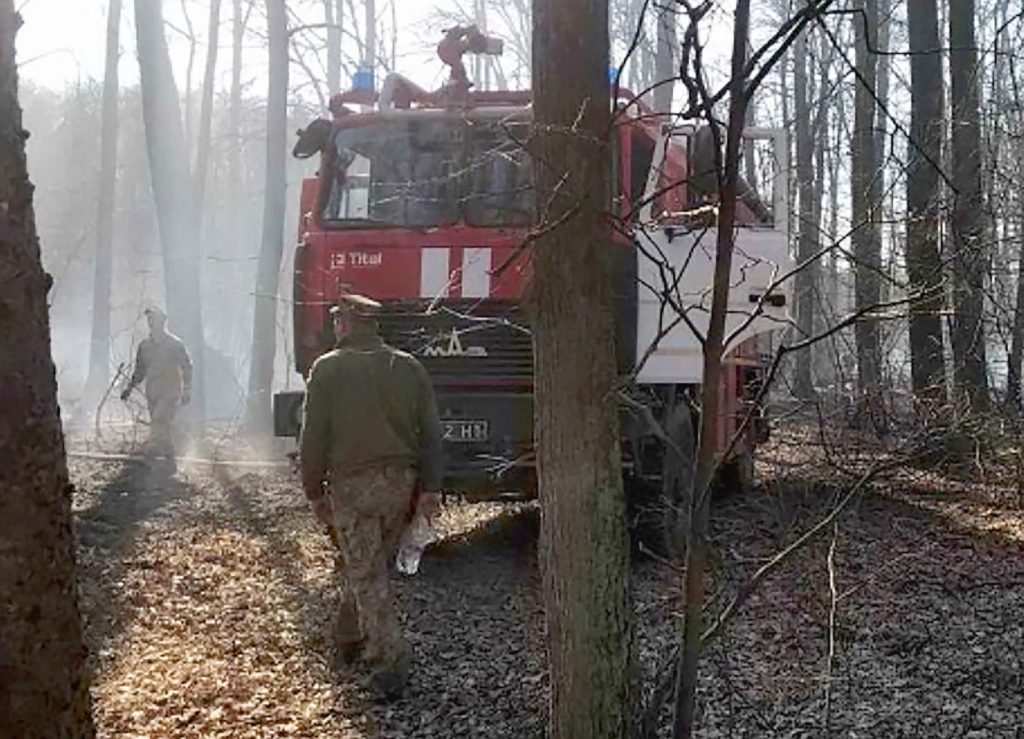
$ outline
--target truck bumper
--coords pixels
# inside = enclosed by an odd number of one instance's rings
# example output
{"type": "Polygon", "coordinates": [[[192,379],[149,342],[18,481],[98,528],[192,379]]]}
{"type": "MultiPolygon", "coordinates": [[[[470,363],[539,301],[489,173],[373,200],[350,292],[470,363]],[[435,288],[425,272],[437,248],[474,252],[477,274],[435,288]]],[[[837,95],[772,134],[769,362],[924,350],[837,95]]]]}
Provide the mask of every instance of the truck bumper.
{"type": "MultiPolygon", "coordinates": [[[[526,393],[480,392],[458,391],[439,388],[436,394],[444,434],[443,447],[445,463],[444,488],[472,500],[518,499],[532,497],[537,493],[532,450],[532,396],[526,393]],[[483,428],[487,430],[484,438],[474,438],[472,431],[483,428]]],[[[275,436],[297,438],[301,430],[304,394],[301,390],[276,393],[273,398],[273,423],[275,436]]]]}

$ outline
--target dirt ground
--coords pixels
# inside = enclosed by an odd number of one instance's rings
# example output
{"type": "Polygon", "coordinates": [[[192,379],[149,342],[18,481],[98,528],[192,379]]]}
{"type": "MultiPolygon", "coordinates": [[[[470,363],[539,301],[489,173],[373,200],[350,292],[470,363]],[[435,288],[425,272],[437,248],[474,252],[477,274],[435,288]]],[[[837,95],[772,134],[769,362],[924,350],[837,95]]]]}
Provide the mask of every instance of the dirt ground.
{"type": "MultiPolygon", "coordinates": [[[[450,505],[443,515],[444,540],[429,548],[418,576],[394,576],[404,625],[417,653],[414,678],[406,697],[390,705],[375,705],[356,674],[332,671],[328,637],[335,601],[331,544],[314,524],[290,470],[182,462],[175,474],[132,461],[72,457],[83,613],[94,666],[93,705],[102,737],[542,737],[548,685],[543,653],[544,625],[536,551],[538,512],[530,506],[450,505]]],[[[702,734],[707,737],[1024,737],[1024,514],[991,489],[908,484],[882,486],[864,495],[829,534],[802,551],[756,593],[702,662],[702,734]],[[826,677],[831,603],[828,560],[834,534],[834,660],[826,677]]],[[[779,482],[770,460],[758,469],[768,483],[750,496],[715,503],[715,613],[734,586],[827,510],[835,491],[791,477],[779,482]]],[[[679,572],[665,564],[643,559],[634,565],[638,653],[646,686],[676,640],[679,572]]],[[[666,737],[669,711],[661,713],[666,737]]]]}

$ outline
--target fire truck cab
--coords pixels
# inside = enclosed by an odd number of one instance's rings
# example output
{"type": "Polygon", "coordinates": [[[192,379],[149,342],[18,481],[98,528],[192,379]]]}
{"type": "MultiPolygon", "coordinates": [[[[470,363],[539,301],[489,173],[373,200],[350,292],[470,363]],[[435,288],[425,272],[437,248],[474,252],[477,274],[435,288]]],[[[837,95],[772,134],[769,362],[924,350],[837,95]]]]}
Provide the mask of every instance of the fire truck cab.
{"type": "MultiPolygon", "coordinates": [[[[294,254],[294,352],[297,371],[306,376],[315,358],[334,345],[328,310],[344,290],[368,295],[384,304],[379,328],[385,341],[418,357],[434,381],[444,433],[447,489],[473,499],[534,496],[532,344],[528,311],[521,301],[529,279],[529,248],[522,248],[536,217],[529,146],[532,119],[529,92],[471,92],[465,84],[429,94],[398,75],[390,75],[380,90],[343,93],[332,99],[332,116],[306,128],[294,153],[321,157],[318,174],[302,183],[300,238],[294,254]]],[[[611,148],[614,197],[608,208],[622,227],[608,230],[616,307],[616,349],[620,373],[666,423],[681,417],[695,427],[702,370],[700,341],[694,333],[707,327],[716,233],[716,191],[710,130],[674,126],[640,106],[626,90],[618,90],[611,148]]],[[[752,483],[754,448],[766,431],[752,400],[760,377],[766,335],[784,325],[789,300],[783,275],[789,270],[784,145],[780,131],[751,130],[745,148],[747,183],[740,207],[727,326],[731,335],[722,381],[722,433],[716,444],[728,456],[721,465],[735,485],[752,483]],[[743,424],[749,412],[756,422],[743,424]]],[[[624,411],[622,427],[624,467],[631,476],[657,484],[665,474],[664,446],[640,418],[624,411]]],[[[274,396],[275,434],[294,437],[300,432],[302,393],[290,392],[274,396]]]]}

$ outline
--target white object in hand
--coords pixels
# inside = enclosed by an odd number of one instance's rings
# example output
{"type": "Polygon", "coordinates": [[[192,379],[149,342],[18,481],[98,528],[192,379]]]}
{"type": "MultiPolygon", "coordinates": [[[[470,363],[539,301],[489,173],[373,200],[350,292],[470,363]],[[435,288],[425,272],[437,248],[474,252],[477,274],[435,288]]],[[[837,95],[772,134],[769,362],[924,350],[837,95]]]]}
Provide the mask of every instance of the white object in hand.
{"type": "Polygon", "coordinates": [[[417,573],[421,557],[425,548],[434,538],[434,533],[430,522],[424,515],[417,513],[405,531],[400,542],[396,559],[396,567],[399,572],[406,575],[413,575],[417,573]]]}

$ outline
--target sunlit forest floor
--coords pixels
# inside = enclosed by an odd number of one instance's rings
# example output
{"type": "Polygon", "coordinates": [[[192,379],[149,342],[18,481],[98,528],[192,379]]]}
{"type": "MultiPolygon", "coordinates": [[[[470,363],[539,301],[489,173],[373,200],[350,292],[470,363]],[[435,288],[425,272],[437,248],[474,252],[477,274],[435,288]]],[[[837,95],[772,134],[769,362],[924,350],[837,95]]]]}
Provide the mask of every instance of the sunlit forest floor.
{"type": "MultiPolygon", "coordinates": [[[[536,552],[538,517],[534,507],[451,504],[443,515],[444,540],[430,547],[417,576],[395,578],[404,624],[416,651],[415,673],[406,697],[389,705],[375,705],[356,674],[333,671],[328,636],[336,600],[331,543],[314,522],[288,466],[266,468],[181,462],[176,475],[132,461],[75,457],[87,447],[71,439],[82,605],[92,658],[94,710],[102,737],[526,737],[543,735],[548,685],[543,653],[544,625],[536,552]]],[[[821,538],[763,584],[728,630],[711,646],[702,667],[702,736],[1024,737],[1024,515],[1010,492],[919,476],[875,485],[821,538]],[[835,593],[834,661],[826,677],[831,597],[828,562],[833,536],[835,593]]],[[[712,613],[722,606],[733,586],[824,514],[841,487],[800,473],[799,458],[809,463],[806,438],[775,440],[759,465],[763,485],[753,495],[717,501],[713,513],[715,548],[712,613]]],[[[676,639],[679,572],[667,564],[644,559],[634,565],[640,659],[646,686],[676,639]]]]}

